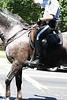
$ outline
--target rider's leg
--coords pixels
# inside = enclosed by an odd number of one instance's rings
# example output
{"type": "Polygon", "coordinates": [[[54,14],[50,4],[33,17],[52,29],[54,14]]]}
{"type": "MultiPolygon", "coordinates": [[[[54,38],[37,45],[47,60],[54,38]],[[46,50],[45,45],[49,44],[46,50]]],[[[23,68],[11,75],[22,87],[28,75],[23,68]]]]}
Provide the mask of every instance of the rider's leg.
{"type": "Polygon", "coordinates": [[[26,64],[31,67],[32,66],[36,66],[43,65],[42,62],[42,46],[40,36],[43,36],[41,34],[43,33],[41,32],[43,28],[42,28],[39,30],[38,31],[35,35],[34,37],[35,43],[34,42],[35,46],[36,59],[33,61],[27,61],[26,64]],[[39,33],[40,33],[40,34],[39,35],[39,33]]]}
{"type": "Polygon", "coordinates": [[[42,62],[42,45],[40,40],[35,40],[35,47],[36,59],[33,61],[29,62],[29,65],[32,66],[38,66],[43,65],[42,62]]]}
{"type": "Polygon", "coordinates": [[[35,43],[35,48],[36,56],[36,60],[32,61],[28,61],[25,63],[31,67],[32,66],[36,66],[43,65],[42,62],[42,51],[41,38],[43,39],[44,38],[48,35],[50,28],[51,27],[47,26],[43,28],[38,32],[40,33],[36,32],[39,34],[36,34],[35,43]]]}
{"type": "Polygon", "coordinates": [[[42,46],[41,39],[46,38],[46,37],[50,32],[50,27],[48,25],[45,27],[41,29],[43,30],[39,30],[41,31],[37,34],[35,41],[35,48],[36,56],[36,60],[30,62],[31,67],[32,66],[43,65],[42,62],[42,46]]]}

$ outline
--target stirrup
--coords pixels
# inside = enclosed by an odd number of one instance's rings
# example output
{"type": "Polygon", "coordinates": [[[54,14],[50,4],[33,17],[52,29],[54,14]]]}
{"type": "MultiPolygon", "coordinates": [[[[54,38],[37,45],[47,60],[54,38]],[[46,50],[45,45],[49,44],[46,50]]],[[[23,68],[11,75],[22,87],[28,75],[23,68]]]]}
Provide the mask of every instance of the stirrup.
{"type": "Polygon", "coordinates": [[[25,65],[31,68],[36,68],[33,66],[31,66],[30,62],[32,61],[27,61],[26,60],[25,65]]]}
{"type": "Polygon", "coordinates": [[[30,67],[31,68],[37,67],[44,66],[44,64],[39,62],[35,62],[38,60],[34,61],[26,61],[26,65],[30,67]]]}

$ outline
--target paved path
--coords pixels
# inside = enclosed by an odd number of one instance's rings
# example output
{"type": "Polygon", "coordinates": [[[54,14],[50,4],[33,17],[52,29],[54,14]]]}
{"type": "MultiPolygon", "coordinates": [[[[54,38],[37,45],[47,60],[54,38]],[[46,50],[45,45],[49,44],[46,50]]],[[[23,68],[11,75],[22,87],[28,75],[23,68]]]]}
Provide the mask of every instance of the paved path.
{"type": "MultiPolygon", "coordinates": [[[[23,99],[21,100],[67,100],[67,73],[65,72],[50,72],[33,69],[27,68],[29,69],[23,70],[22,78],[23,82],[22,85],[22,89],[23,99]]],[[[11,64],[8,64],[8,62],[7,58],[0,58],[0,100],[4,100],[5,94],[5,80],[6,76],[10,69],[11,64]]],[[[11,83],[11,99],[9,100],[15,100],[16,95],[16,91],[15,78],[14,78],[11,83]]],[[[1,55],[5,56],[5,52],[1,52],[0,50],[0,55],[1,55]]]]}
{"type": "Polygon", "coordinates": [[[1,55],[0,60],[0,65],[5,65],[9,64],[9,62],[7,58],[6,59],[6,55],[4,51],[0,51],[0,57],[1,55]]]}
{"type": "MultiPolygon", "coordinates": [[[[67,73],[55,72],[39,71],[40,70],[33,69],[27,68],[29,69],[23,70],[22,79],[23,80],[22,87],[22,91],[23,99],[21,100],[67,100],[67,73]]],[[[5,96],[5,78],[10,69],[10,67],[7,67],[6,65],[1,67],[0,68],[0,100],[5,100],[3,99],[5,96]]],[[[15,78],[14,78],[11,83],[11,99],[9,100],[15,100],[16,95],[16,91],[15,78]]]]}

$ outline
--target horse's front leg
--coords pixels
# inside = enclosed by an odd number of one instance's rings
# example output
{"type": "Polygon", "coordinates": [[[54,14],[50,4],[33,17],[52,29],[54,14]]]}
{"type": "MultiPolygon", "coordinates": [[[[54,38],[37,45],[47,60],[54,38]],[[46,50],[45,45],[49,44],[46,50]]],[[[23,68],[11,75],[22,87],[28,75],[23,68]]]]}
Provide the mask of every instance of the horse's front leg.
{"type": "Polygon", "coordinates": [[[10,96],[10,84],[15,75],[17,75],[18,71],[20,70],[22,66],[20,64],[17,60],[15,60],[12,65],[12,67],[6,78],[5,82],[6,84],[6,99],[4,100],[9,100],[10,96]]]}
{"type": "Polygon", "coordinates": [[[22,81],[22,69],[20,69],[15,77],[16,81],[17,91],[17,96],[16,100],[20,100],[22,97],[21,87],[22,81]]]}

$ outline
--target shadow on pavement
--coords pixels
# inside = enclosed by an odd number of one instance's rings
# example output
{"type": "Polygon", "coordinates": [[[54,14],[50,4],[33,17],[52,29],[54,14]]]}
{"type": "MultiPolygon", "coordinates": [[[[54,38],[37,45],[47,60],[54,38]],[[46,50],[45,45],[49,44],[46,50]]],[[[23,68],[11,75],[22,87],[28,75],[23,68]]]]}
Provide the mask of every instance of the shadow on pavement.
{"type": "MultiPolygon", "coordinates": [[[[40,97],[40,98],[27,98],[26,99],[24,98],[22,100],[58,100],[55,98],[53,97],[38,96],[38,97],[40,97]],[[41,97],[43,97],[41,98],[41,97]]],[[[0,96],[0,100],[4,100],[6,98],[2,96],[0,96]]],[[[10,97],[10,100],[15,100],[15,97],[10,97]]],[[[36,95],[37,96],[37,95],[36,95]]]]}
{"type": "Polygon", "coordinates": [[[66,73],[67,73],[67,69],[63,70],[63,69],[56,71],[59,72],[63,73],[61,72],[66,73]]]}

